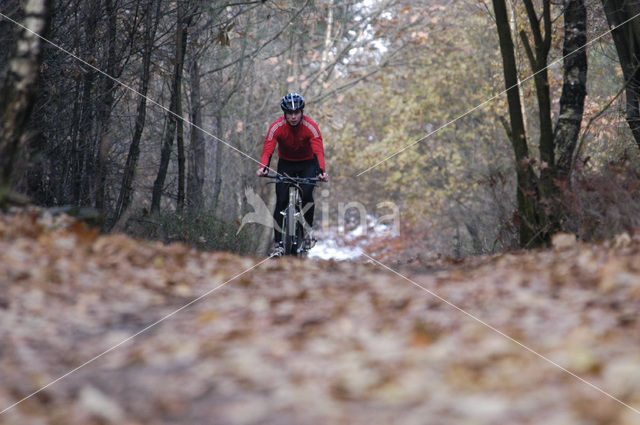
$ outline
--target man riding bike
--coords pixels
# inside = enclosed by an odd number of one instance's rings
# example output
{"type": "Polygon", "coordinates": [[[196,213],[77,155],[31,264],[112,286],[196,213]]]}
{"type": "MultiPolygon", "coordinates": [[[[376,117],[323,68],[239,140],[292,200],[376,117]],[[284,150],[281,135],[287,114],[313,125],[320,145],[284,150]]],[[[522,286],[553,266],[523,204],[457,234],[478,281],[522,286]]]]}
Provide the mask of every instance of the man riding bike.
{"type": "MultiPolygon", "coordinates": [[[[289,93],[282,98],[280,106],[285,114],[271,124],[264,142],[259,168],[256,173],[260,177],[267,175],[271,158],[277,143],[279,159],[277,173],[292,177],[317,177],[327,183],[329,179],[325,166],[322,136],[316,123],[310,118],[303,114],[305,103],[303,96],[296,93],[289,93]]],[[[304,218],[310,229],[314,220],[313,185],[305,184],[302,188],[302,197],[304,218]]],[[[273,216],[276,223],[281,222],[281,212],[286,209],[288,201],[288,188],[286,183],[276,183],[276,204],[273,216]]],[[[274,246],[269,255],[274,256],[283,255],[282,234],[276,227],[274,231],[274,246]]]]}

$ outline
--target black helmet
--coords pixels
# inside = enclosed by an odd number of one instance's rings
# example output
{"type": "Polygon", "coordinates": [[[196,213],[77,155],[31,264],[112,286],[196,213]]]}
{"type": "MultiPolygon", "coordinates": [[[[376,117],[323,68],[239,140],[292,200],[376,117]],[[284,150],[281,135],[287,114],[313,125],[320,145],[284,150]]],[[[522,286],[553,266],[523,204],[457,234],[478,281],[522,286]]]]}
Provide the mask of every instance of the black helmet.
{"type": "Polygon", "coordinates": [[[289,93],[282,98],[281,103],[281,109],[286,112],[293,112],[303,110],[305,103],[304,99],[301,94],[295,93],[289,93]]]}

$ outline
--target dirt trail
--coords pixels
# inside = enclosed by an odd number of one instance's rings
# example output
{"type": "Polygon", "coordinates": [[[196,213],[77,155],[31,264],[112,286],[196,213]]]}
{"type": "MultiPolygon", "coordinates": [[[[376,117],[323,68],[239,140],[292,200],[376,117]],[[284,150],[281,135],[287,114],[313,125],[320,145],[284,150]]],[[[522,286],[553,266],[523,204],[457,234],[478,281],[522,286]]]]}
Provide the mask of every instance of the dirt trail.
{"type": "Polygon", "coordinates": [[[640,342],[640,243],[624,236],[607,245],[586,245],[560,239],[556,249],[479,258],[435,272],[407,269],[399,270],[408,280],[373,264],[254,259],[219,253],[200,253],[181,245],[142,243],[120,235],[100,236],[71,221],[56,222],[28,214],[0,219],[0,411],[102,353],[110,351],[0,415],[0,424],[538,424],[640,424],[640,342]],[[429,290],[609,394],[611,398],[437,298],[429,290]]]}

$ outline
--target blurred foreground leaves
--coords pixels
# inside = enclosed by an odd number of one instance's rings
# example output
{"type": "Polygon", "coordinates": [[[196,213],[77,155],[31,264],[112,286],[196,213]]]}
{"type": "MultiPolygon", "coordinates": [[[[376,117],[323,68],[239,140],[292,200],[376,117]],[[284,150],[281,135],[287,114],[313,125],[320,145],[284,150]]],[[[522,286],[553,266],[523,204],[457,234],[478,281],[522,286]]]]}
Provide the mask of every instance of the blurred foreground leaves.
{"type": "MultiPolygon", "coordinates": [[[[317,424],[338,423],[361,424],[536,424],[636,424],[640,416],[400,277],[386,273],[372,264],[271,260],[233,280],[187,308],[125,343],[126,339],[261,261],[222,253],[199,252],[180,244],[142,243],[121,235],[102,235],[63,216],[55,219],[34,212],[0,217],[0,410],[5,408],[112,347],[123,344],[1,415],[2,424],[317,424]]],[[[640,409],[640,324],[640,243],[626,234],[605,245],[587,245],[560,235],[554,249],[475,258],[426,270],[418,267],[403,271],[410,279],[632,406],[640,409]]]]}

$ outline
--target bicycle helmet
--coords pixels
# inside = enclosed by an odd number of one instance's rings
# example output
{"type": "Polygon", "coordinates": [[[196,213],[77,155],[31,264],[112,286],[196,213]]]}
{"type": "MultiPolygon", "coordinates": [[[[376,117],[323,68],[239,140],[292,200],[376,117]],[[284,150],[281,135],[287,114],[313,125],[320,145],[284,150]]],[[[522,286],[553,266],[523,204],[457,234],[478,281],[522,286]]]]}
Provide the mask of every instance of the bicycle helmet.
{"type": "Polygon", "coordinates": [[[305,103],[304,99],[301,94],[295,93],[289,93],[282,98],[281,103],[281,109],[286,112],[293,112],[303,110],[305,103]]]}

